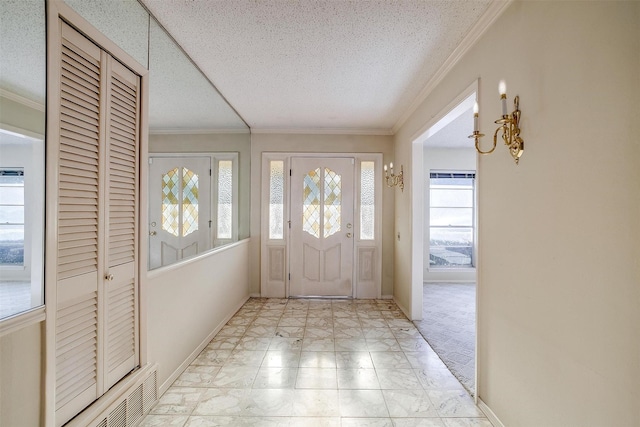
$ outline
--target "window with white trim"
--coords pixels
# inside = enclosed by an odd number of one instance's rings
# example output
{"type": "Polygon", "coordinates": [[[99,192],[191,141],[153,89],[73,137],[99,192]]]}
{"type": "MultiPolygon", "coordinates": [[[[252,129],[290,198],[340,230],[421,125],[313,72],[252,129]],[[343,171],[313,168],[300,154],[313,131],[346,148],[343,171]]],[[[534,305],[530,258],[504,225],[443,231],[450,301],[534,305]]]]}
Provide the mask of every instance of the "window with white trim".
{"type": "Polygon", "coordinates": [[[475,266],[474,253],[475,217],[475,172],[460,172],[430,172],[430,179],[430,268],[471,268],[475,266]]]}
{"type": "Polygon", "coordinates": [[[24,189],[24,170],[20,168],[5,169],[0,169],[0,266],[24,266],[24,257],[25,241],[24,236],[25,226],[24,203],[25,196],[24,189]]]}

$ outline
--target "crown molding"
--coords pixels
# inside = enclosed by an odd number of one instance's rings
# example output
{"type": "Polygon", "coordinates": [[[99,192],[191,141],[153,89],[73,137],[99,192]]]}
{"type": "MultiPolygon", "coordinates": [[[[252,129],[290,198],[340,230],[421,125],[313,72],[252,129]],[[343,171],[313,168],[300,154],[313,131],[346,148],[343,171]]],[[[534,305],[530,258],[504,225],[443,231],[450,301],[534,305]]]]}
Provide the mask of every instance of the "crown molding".
{"type": "Polygon", "coordinates": [[[0,89],[0,97],[2,97],[13,101],[38,111],[45,112],[45,105],[41,103],[34,101],[1,88],[0,89]]]}
{"type": "Polygon", "coordinates": [[[247,134],[251,133],[249,129],[229,128],[219,128],[215,129],[150,129],[149,132],[150,135],[185,135],[214,134],[247,134]]]}
{"type": "Polygon", "coordinates": [[[314,135],[318,134],[345,135],[359,135],[382,136],[389,136],[394,134],[391,129],[359,128],[261,128],[251,127],[251,134],[295,134],[314,135]]]}
{"type": "Polygon", "coordinates": [[[392,134],[396,134],[402,126],[441,82],[450,71],[461,59],[467,52],[480,38],[485,32],[506,9],[514,0],[493,0],[485,12],[469,31],[465,36],[461,42],[431,78],[409,106],[400,117],[392,129],[392,134]]]}

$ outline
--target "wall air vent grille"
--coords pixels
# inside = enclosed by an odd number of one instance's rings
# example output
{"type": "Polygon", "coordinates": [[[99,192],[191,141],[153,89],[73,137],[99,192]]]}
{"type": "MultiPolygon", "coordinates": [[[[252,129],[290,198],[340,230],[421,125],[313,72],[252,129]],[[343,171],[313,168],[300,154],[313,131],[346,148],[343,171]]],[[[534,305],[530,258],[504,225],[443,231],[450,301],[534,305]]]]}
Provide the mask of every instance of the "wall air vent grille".
{"type": "Polygon", "coordinates": [[[157,371],[150,372],[142,383],[138,382],[136,386],[129,392],[124,394],[121,399],[113,403],[108,410],[101,414],[91,426],[94,427],[131,427],[136,426],[143,417],[149,412],[151,408],[156,402],[158,397],[157,380],[157,371]]]}

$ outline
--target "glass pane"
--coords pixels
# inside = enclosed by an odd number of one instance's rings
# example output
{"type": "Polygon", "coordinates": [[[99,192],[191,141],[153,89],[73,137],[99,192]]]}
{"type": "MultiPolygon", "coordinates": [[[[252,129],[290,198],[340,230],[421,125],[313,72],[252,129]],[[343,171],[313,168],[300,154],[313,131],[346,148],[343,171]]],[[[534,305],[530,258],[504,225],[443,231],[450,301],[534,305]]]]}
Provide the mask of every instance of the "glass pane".
{"type": "Polygon", "coordinates": [[[148,51],[149,16],[145,9],[136,1],[91,0],[65,0],[66,3],[126,52],[132,56],[141,64],[146,67],[149,56],[148,51]]]}
{"type": "Polygon", "coordinates": [[[270,202],[269,217],[269,239],[284,239],[284,234],[283,228],[284,220],[283,216],[284,202],[284,161],[270,161],[270,181],[269,198],[270,202]]]}
{"type": "Polygon", "coordinates": [[[0,224],[0,265],[24,265],[24,225],[10,225],[0,224]]]}
{"type": "Polygon", "coordinates": [[[22,170],[2,170],[0,173],[0,186],[24,186],[24,176],[22,170]]]}
{"type": "Polygon", "coordinates": [[[445,228],[431,227],[430,232],[430,246],[468,246],[473,244],[473,228],[445,228]]]}
{"type": "Polygon", "coordinates": [[[430,229],[430,265],[441,267],[468,267],[472,266],[473,240],[473,228],[436,228],[430,229]]]}
{"type": "Polygon", "coordinates": [[[162,176],[162,229],[175,236],[178,236],[179,224],[179,171],[177,167],[162,176]]]}
{"type": "Polygon", "coordinates": [[[430,226],[473,226],[473,208],[430,208],[430,226]]]}
{"type": "Polygon", "coordinates": [[[375,163],[372,161],[363,161],[361,164],[361,178],[360,182],[361,186],[360,191],[360,240],[373,240],[375,237],[374,233],[375,215],[375,184],[374,169],[375,163]]]}
{"type": "Polygon", "coordinates": [[[0,205],[24,205],[24,188],[22,184],[18,184],[14,185],[0,185],[0,205]]]}
{"type": "Polygon", "coordinates": [[[324,187],[324,237],[326,238],[340,231],[341,227],[341,175],[337,174],[329,168],[325,168],[324,187]]]}
{"type": "Polygon", "coordinates": [[[183,172],[182,210],[183,215],[182,222],[182,235],[186,236],[198,230],[198,175],[184,167],[183,172]]]}
{"type": "Polygon", "coordinates": [[[232,235],[233,215],[232,217],[233,197],[233,162],[230,160],[221,160],[218,164],[218,201],[217,234],[218,239],[231,239],[232,235]]]}
{"type": "MultiPolygon", "coordinates": [[[[0,320],[42,305],[44,301],[43,276],[44,253],[45,149],[43,140],[22,134],[18,131],[21,127],[37,134],[45,134],[46,53],[45,2],[41,0],[0,0],[0,90],[2,98],[0,109],[0,121],[3,125],[0,131],[0,210],[0,263],[18,268],[1,268],[0,273],[0,320]],[[25,170],[28,180],[24,180],[25,170]]],[[[10,366],[19,367],[18,360],[10,366]]]]}
{"type": "Polygon", "coordinates": [[[430,184],[431,188],[444,186],[448,188],[473,188],[474,182],[474,178],[430,178],[430,184]]]}
{"type": "Polygon", "coordinates": [[[303,230],[316,238],[320,238],[320,169],[318,168],[311,171],[304,177],[303,188],[303,213],[302,211],[303,230]]]}
{"type": "Polygon", "coordinates": [[[24,206],[0,206],[0,224],[24,224],[24,206]]]}
{"type": "Polygon", "coordinates": [[[473,190],[471,189],[454,190],[450,189],[430,189],[430,207],[473,207],[473,190]]]}
{"type": "Polygon", "coordinates": [[[472,266],[472,246],[430,246],[430,266],[445,267],[468,267],[472,266]]]}

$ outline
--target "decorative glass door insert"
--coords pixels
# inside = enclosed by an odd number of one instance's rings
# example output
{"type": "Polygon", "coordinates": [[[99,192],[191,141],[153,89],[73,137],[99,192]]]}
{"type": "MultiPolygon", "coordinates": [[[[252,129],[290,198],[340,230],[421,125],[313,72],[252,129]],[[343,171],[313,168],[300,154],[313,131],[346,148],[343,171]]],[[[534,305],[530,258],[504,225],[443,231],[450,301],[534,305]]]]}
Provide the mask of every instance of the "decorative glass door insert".
{"type": "Polygon", "coordinates": [[[169,171],[162,176],[162,229],[175,236],[186,236],[198,230],[198,174],[185,167],[178,167],[169,171]]]}
{"type": "Polygon", "coordinates": [[[316,238],[327,238],[341,230],[341,204],[342,200],[341,175],[337,173],[329,168],[317,168],[308,172],[303,179],[303,219],[303,230],[316,238]],[[324,190],[321,195],[321,181],[324,185],[324,190]]]}

